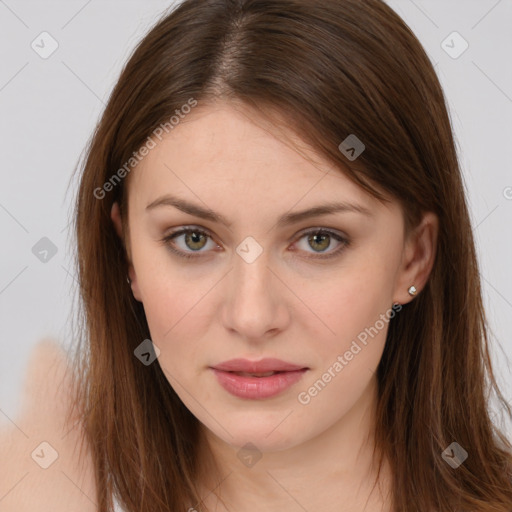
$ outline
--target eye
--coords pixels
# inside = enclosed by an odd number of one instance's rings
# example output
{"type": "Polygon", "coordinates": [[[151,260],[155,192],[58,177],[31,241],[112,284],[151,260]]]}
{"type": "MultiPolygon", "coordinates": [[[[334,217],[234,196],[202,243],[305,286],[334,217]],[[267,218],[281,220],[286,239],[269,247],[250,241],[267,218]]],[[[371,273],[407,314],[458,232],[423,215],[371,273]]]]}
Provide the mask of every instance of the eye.
{"type": "MultiPolygon", "coordinates": [[[[210,241],[214,248],[219,246],[213,242],[209,233],[201,229],[192,227],[187,227],[170,234],[165,237],[161,240],[171,252],[181,257],[188,259],[200,257],[202,252],[203,253],[208,251],[202,251],[210,241]],[[179,240],[182,236],[182,247],[174,240],[179,240]]],[[[305,241],[308,247],[313,249],[313,255],[306,257],[325,259],[333,257],[342,252],[345,247],[349,245],[350,241],[346,238],[335,232],[324,228],[316,228],[300,234],[299,241],[306,238],[305,241]],[[338,244],[338,248],[332,251],[327,252],[332,243],[333,238],[338,244]]],[[[310,252],[306,249],[301,249],[305,252],[310,252]]]]}
{"type": "MultiPolygon", "coordinates": [[[[299,239],[300,240],[306,239],[305,242],[307,248],[312,248],[314,254],[307,257],[326,259],[336,256],[343,251],[346,246],[350,243],[348,239],[333,231],[322,228],[315,228],[314,230],[310,230],[306,232],[303,232],[299,239]],[[337,249],[327,252],[327,250],[332,244],[333,238],[338,244],[337,249]],[[322,254],[328,252],[327,255],[322,254]]],[[[304,252],[309,252],[306,248],[304,252]]]]}
{"type": "Polygon", "coordinates": [[[195,252],[206,252],[200,250],[207,245],[208,240],[215,246],[217,246],[211,239],[210,234],[203,230],[195,228],[185,228],[170,234],[162,239],[161,241],[166,244],[170,251],[184,258],[195,258],[200,256],[200,254],[191,254],[195,252]],[[185,236],[182,241],[185,246],[177,250],[175,239],[185,236]],[[186,251],[190,249],[192,253],[186,251]]]}

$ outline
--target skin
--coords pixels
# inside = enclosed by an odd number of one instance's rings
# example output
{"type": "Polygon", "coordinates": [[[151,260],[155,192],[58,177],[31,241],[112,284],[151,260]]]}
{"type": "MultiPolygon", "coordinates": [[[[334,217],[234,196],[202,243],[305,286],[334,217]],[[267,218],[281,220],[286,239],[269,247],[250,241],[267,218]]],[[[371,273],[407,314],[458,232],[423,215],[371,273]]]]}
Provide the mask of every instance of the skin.
{"type": "Polygon", "coordinates": [[[0,427],[0,512],[31,512],[38,511],[67,512],[74,510],[93,512],[98,510],[95,501],[96,492],[92,460],[86,444],[82,457],[78,458],[78,447],[83,434],[78,419],[64,420],[70,400],[70,385],[67,355],[56,340],[44,339],[35,345],[25,372],[22,390],[18,398],[19,407],[17,415],[8,418],[3,411],[0,427]],[[49,444],[53,449],[47,449],[43,442],[49,444]]]}
{"type": "MultiPolygon", "coordinates": [[[[239,104],[217,103],[197,107],[145,157],[129,177],[128,226],[123,230],[117,203],[112,207],[112,220],[119,236],[125,238],[133,296],[144,305],[153,343],[160,349],[158,361],[175,392],[201,423],[205,443],[214,453],[224,480],[211,492],[217,482],[207,470],[200,484],[208,510],[310,510],[339,511],[341,503],[350,511],[387,510],[390,473],[386,464],[379,490],[370,494],[374,474],[371,464],[372,434],[377,387],[375,373],[384,348],[387,323],[307,405],[299,402],[298,395],[312,386],[349,348],[359,333],[371,326],[396,303],[404,304],[414,299],[407,292],[413,283],[420,294],[433,265],[438,225],[437,218],[428,212],[416,230],[405,238],[403,212],[396,201],[386,205],[373,198],[289,132],[287,143],[269,121],[239,104]],[[219,385],[209,366],[237,357],[258,360],[264,357],[274,357],[309,368],[301,381],[274,398],[250,401],[232,396],[219,385]],[[360,204],[371,211],[371,217],[354,212],[343,212],[307,219],[286,227],[276,227],[276,219],[283,214],[338,200],[360,204]],[[232,223],[230,227],[165,206],[145,210],[148,205],[163,195],[171,194],[222,214],[232,223]],[[183,234],[174,239],[175,248],[201,256],[188,260],[169,252],[173,241],[161,242],[163,237],[183,227],[202,228],[212,237],[187,240],[183,234]],[[311,228],[328,229],[349,238],[349,246],[332,239],[316,245],[302,232],[311,228]],[[235,250],[250,235],[264,250],[251,264],[245,261],[235,250]],[[249,468],[237,456],[239,448],[253,442],[262,458],[249,468]],[[323,260],[314,256],[333,252],[342,247],[337,256],[323,260]],[[216,493],[226,504],[218,503],[216,493]]],[[[203,468],[210,464],[204,449],[203,468]]]]}

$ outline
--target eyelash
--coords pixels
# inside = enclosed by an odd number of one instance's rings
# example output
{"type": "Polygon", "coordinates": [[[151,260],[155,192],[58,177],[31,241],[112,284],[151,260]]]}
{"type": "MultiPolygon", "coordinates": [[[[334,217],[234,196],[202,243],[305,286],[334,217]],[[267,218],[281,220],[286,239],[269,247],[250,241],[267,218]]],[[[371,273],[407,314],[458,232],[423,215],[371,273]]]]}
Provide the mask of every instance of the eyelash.
{"type": "MultiPolygon", "coordinates": [[[[326,256],[325,256],[320,253],[312,256],[308,256],[309,259],[317,259],[326,260],[338,256],[344,249],[350,245],[350,240],[333,231],[323,228],[316,228],[301,233],[299,240],[308,235],[329,235],[342,244],[342,245],[326,256]]],[[[159,241],[164,243],[171,252],[185,259],[195,259],[201,257],[201,254],[195,254],[184,252],[175,248],[170,241],[181,235],[191,233],[200,234],[212,239],[211,235],[208,232],[198,228],[192,227],[188,227],[174,232],[166,236],[159,241]]]]}

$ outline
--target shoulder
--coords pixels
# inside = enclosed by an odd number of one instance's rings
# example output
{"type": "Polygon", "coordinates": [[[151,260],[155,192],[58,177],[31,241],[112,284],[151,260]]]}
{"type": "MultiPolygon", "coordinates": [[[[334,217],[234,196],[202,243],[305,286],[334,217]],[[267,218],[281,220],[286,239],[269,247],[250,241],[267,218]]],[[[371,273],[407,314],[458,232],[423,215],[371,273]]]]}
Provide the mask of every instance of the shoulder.
{"type": "Polygon", "coordinates": [[[37,344],[32,352],[25,372],[18,416],[14,418],[2,418],[0,429],[0,509],[4,512],[68,511],[72,509],[88,512],[96,512],[94,474],[92,468],[92,461],[86,446],[80,459],[78,457],[78,445],[81,440],[81,430],[79,424],[70,425],[65,423],[66,412],[70,402],[67,354],[55,340],[45,339],[37,344]]]}

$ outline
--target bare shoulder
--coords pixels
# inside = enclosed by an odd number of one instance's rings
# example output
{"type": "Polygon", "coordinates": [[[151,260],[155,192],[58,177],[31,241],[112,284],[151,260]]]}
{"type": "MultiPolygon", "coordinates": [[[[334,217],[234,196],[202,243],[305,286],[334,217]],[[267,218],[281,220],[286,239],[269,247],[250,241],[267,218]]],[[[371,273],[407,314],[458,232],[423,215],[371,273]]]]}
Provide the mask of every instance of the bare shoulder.
{"type": "Polygon", "coordinates": [[[56,341],[45,339],[37,344],[31,355],[25,374],[19,414],[17,418],[11,418],[0,427],[0,512],[34,512],[51,510],[55,512],[79,510],[85,512],[96,512],[94,475],[90,456],[86,445],[79,459],[78,445],[82,438],[80,424],[66,424],[65,419],[70,400],[67,355],[56,341]]]}

